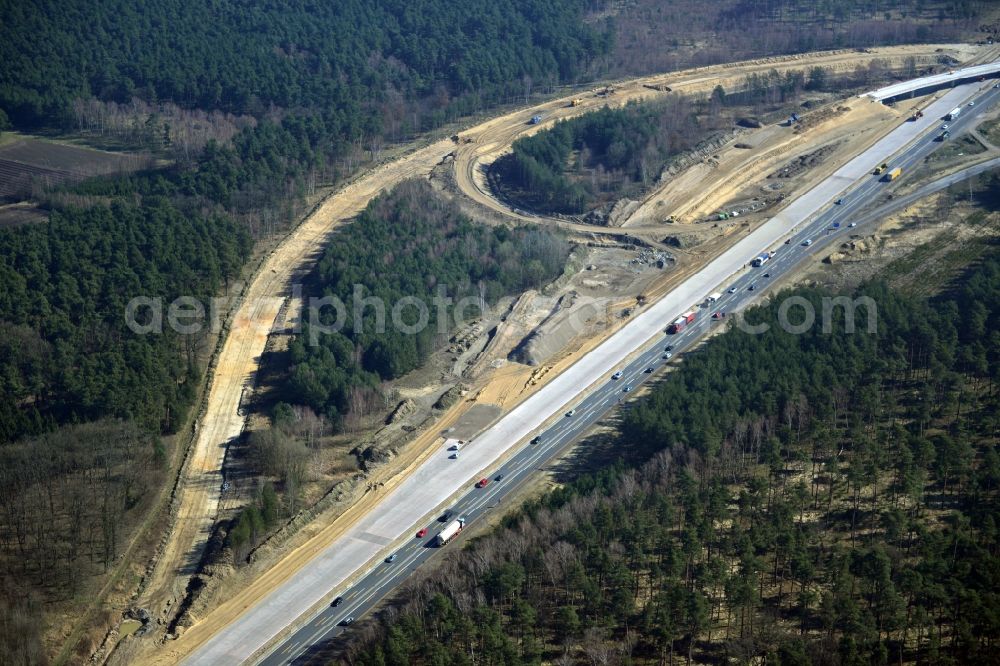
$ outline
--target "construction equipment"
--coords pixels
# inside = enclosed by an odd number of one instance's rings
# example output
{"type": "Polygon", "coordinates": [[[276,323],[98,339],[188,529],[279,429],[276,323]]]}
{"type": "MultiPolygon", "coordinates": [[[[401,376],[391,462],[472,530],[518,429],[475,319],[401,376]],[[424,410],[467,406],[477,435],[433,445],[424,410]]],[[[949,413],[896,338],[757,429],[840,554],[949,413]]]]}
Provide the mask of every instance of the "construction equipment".
{"type": "Polygon", "coordinates": [[[879,175],[885,172],[888,168],[888,163],[883,163],[876,167],[873,172],[874,175],[879,175]]]}
{"type": "Polygon", "coordinates": [[[578,98],[573,98],[568,106],[572,107],[576,107],[578,106],[582,103],[582,99],[578,98]]]}

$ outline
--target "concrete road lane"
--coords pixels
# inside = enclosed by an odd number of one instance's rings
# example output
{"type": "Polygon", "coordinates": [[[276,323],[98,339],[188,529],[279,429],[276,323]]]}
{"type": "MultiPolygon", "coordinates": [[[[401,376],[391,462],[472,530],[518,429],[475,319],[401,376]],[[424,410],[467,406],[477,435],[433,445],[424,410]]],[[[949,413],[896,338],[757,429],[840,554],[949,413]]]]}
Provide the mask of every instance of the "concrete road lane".
{"type": "MultiPolygon", "coordinates": [[[[725,324],[729,317],[712,320],[712,312],[736,313],[758,298],[767,287],[813,254],[825,249],[850,230],[850,220],[864,217],[873,200],[890,186],[865,170],[840,205],[834,205],[790,237],[792,242],[782,248],[766,266],[746,270],[726,286],[720,298],[701,310],[697,324],[675,336],[655,340],[625,367],[619,380],[609,380],[579,403],[574,417],[558,419],[543,435],[539,445],[527,445],[505,464],[493,472],[492,478],[502,475],[501,482],[494,481],[485,489],[471,489],[452,506],[456,515],[463,515],[473,525],[476,518],[532,477],[534,472],[565,448],[617,404],[625,386],[637,387],[675,359],[665,360],[661,358],[668,343],[674,353],[682,352],[699,339],[707,327],[725,324]],[[805,239],[817,239],[809,247],[802,245],[805,239]],[[747,289],[751,284],[760,285],[752,292],[747,289]],[[644,372],[651,367],[655,373],[644,372]]],[[[271,665],[307,662],[311,650],[336,637],[344,628],[332,622],[333,617],[359,617],[391,590],[393,581],[401,582],[407,576],[398,574],[388,578],[380,572],[362,580],[346,594],[357,600],[342,609],[328,609],[314,618],[260,663],[271,665]]],[[[894,166],[913,167],[941,144],[923,137],[892,161],[894,166]]],[[[401,552],[411,553],[405,562],[416,567],[440,550],[428,547],[425,539],[402,546],[401,552]]],[[[1000,97],[995,90],[980,97],[977,102],[985,109],[993,105],[1000,97]]],[[[970,117],[955,125],[956,134],[972,126],[978,121],[970,117]]],[[[428,534],[428,540],[436,533],[432,530],[428,534]]],[[[981,167],[969,170],[978,173],[981,167]]]]}
{"type": "MultiPolygon", "coordinates": [[[[793,239],[816,236],[814,246],[805,249],[795,240],[789,250],[789,265],[822,247],[830,215],[843,217],[849,210],[862,213],[872,193],[885,186],[869,175],[872,168],[909,145],[903,161],[920,152],[928,141],[923,136],[946,112],[979,92],[976,85],[957,87],[929,106],[921,120],[904,124],[800,198],[646,310],[476,438],[452,461],[443,449],[396,486],[367,517],[313,560],[306,568],[195,651],[186,662],[198,664],[237,664],[251,657],[283,629],[351,579],[361,580],[354,589],[386,589],[382,578],[368,583],[370,575],[380,576],[387,547],[410,549],[418,547],[412,540],[415,525],[429,522],[429,511],[444,504],[468,501],[472,520],[485,509],[471,503],[469,485],[549,422],[553,429],[544,435],[541,452],[526,446],[513,460],[526,453],[539,461],[574,438],[605,412],[594,406],[622,397],[620,382],[608,385],[607,376],[639,350],[645,350],[627,365],[633,386],[643,379],[641,370],[660,359],[664,326],[680,314],[738,276],[739,292],[714,309],[740,307],[761,292],[745,292],[751,281],[760,281],[762,269],[745,270],[748,258],[779,246],[793,228],[793,239]],[[816,217],[837,196],[855,196],[855,204],[836,207],[816,217]],[[573,418],[560,417],[570,406],[578,409],[573,418]]],[[[678,351],[703,333],[711,311],[703,311],[698,324],[674,337],[678,351]]],[[[283,652],[289,659],[307,649],[310,634],[299,637],[299,648],[283,652]]],[[[516,471],[518,475],[530,474],[537,461],[516,471]]],[[[427,557],[435,549],[421,548],[418,559],[427,557]]],[[[352,613],[363,612],[365,604],[349,607],[352,613]]],[[[272,656],[288,646],[284,642],[272,656]]]]}

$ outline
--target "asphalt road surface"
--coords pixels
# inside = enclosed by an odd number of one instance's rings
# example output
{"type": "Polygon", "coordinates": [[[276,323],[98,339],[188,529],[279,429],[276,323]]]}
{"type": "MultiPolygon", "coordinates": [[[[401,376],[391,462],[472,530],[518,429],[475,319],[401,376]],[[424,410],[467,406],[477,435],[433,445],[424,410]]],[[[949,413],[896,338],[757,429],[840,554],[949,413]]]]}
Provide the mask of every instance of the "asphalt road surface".
{"type": "MultiPolygon", "coordinates": [[[[746,267],[717,289],[723,296],[698,308],[696,321],[675,335],[664,335],[619,367],[621,378],[608,380],[571,405],[572,415],[564,414],[537,435],[538,443],[528,443],[487,476],[489,484],[479,489],[470,481],[468,490],[449,506],[452,517],[464,517],[467,526],[476,524],[488,512],[643,383],[658,375],[663,366],[676,362],[676,355],[689,348],[713,326],[723,325],[767,290],[770,284],[791,271],[809,257],[852,234],[851,220],[868,218],[861,224],[871,223],[868,214],[874,202],[887,194],[892,184],[871,173],[869,164],[862,176],[836,197],[842,202],[832,204],[788,235],[787,243],[778,246],[774,257],[760,267],[746,267]],[[670,346],[671,359],[664,358],[670,346]]],[[[336,607],[326,607],[268,653],[259,663],[268,665],[308,663],[318,647],[345,631],[345,620],[361,617],[391,592],[421,564],[448,546],[437,548],[431,544],[446,522],[431,519],[413,527],[413,536],[396,549],[394,562],[381,562],[350,587],[336,591],[344,600],[336,607]],[[428,531],[422,539],[415,535],[424,526],[428,531]]],[[[890,161],[890,168],[900,167],[904,171],[899,180],[944,142],[936,140],[944,119],[933,117],[920,136],[890,161]]],[[[959,119],[948,121],[953,139],[979,121],[977,117],[1000,98],[999,90],[989,86],[971,98],[975,106],[964,106],[959,119]]],[[[936,106],[938,110],[953,103],[954,95],[936,106]]],[[[966,94],[977,88],[971,85],[966,94]]]]}

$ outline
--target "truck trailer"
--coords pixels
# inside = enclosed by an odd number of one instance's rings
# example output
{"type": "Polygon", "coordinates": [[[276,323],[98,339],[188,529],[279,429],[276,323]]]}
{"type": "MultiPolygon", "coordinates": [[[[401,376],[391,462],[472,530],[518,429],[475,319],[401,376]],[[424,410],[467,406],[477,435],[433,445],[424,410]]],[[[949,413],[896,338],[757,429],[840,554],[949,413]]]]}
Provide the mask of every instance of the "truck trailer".
{"type": "Polygon", "coordinates": [[[445,528],[436,536],[435,545],[439,547],[443,546],[449,541],[457,535],[463,529],[465,521],[464,518],[459,518],[446,525],[445,528]]]}
{"type": "Polygon", "coordinates": [[[955,120],[960,115],[961,111],[961,107],[957,107],[954,109],[945,116],[945,120],[951,121],[955,120]]]}
{"type": "Polygon", "coordinates": [[[683,314],[671,323],[667,330],[667,334],[674,334],[678,333],[695,320],[696,315],[694,311],[690,311],[683,314]]]}
{"type": "Polygon", "coordinates": [[[883,178],[884,181],[889,182],[896,180],[901,174],[902,170],[900,167],[896,167],[884,175],[883,178]]]}

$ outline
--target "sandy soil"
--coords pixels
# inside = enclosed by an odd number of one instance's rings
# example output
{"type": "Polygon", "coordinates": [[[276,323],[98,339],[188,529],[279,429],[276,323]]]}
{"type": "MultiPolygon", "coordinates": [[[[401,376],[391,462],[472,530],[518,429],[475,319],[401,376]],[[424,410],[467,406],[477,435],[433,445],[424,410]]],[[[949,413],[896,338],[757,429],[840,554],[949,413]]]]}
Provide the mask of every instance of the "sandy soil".
{"type": "Polygon", "coordinates": [[[292,287],[314,260],[335,228],[358,213],[375,195],[407,178],[426,174],[450,149],[450,141],[440,141],[390,164],[379,167],[331,196],[268,257],[247,290],[216,363],[203,419],[199,424],[196,442],[183,472],[184,481],[179,507],[171,534],[139,603],[157,614],[180,599],[200,557],[217,514],[222,480],[221,472],[226,446],[243,429],[243,418],[236,410],[245,387],[252,386],[260,357],[281,305],[292,292],[292,287]]]}
{"type": "MultiPolygon", "coordinates": [[[[739,138],[739,144],[753,146],[749,149],[731,146],[719,152],[714,159],[700,163],[678,178],[673,179],[650,195],[627,223],[625,227],[661,225],[670,215],[679,223],[696,221],[716,211],[750,185],[760,181],[781,165],[807,151],[814,151],[818,147],[838,142],[837,155],[832,155],[825,164],[840,164],[845,156],[852,156],[861,152],[899,122],[901,114],[899,110],[862,100],[852,100],[833,104],[843,111],[801,133],[784,126],[769,126],[739,138]]],[[[772,201],[777,203],[779,196],[790,197],[794,192],[787,182],[782,189],[768,192],[772,201]]],[[[828,169],[811,170],[808,182],[820,179],[820,175],[828,169]]],[[[812,114],[804,114],[804,122],[812,114]]]]}
{"type": "MultiPolygon", "coordinates": [[[[820,65],[834,72],[853,71],[855,67],[880,59],[890,66],[901,66],[906,58],[913,57],[919,67],[934,64],[941,55],[950,55],[964,62],[981,55],[974,45],[909,45],[874,49],[865,53],[847,50],[766,59],[700,68],[667,75],[656,75],[614,84],[614,93],[601,95],[602,87],[589,94],[571,96],[497,118],[462,133],[454,154],[455,174],[460,190],[476,202],[492,210],[522,221],[544,221],[575,231],[582,231],[589,226],[553,218],[543,218],[520,211],[512,211],[492,195],[486,183],[486,167],[507,151],[514,139],[533,134],[559,120],[569,118],[605,106],[622,106],[631,101],[650,100],[665,96],[670,91],[691,94],[709,93],[717,84],[734,90],[749,73],[792,70],[820,65]],[[535,114],[543,115],[543,122],[530,126],[527,121],[535,114]],[[577,106],[569,106],[570,99],[581,99],[577,106]]],[[[602,233],[637,234],[662,232],[656,226],[649,228],[642,223],[651,218],[650,212],[640,209],[627,229],[601,228],[602,233]]],[[[707,172],[700,167],[696,174],[688,178],[689,188],[675,193],[675,198],[698,191],[708,177],[723,182],[724,174],[707,172]]]]}
{"type": "Polygon", "coordinates": [[[943,192],[932,195],[885,218],[883,222],[866,233],[853,236],[833,250],[822,255],[794,281],[798,284],[820,284],[838,290],[851,290],[864,281],[880,275],[894,288],[926,296],[932,295],[930,289],[945,289],[949,279],[980,255],[988,245],[995,243],[1000,225],[1000,213],[986,212],[965,200],[953,201],[951,195],[943,192]],[[975,222],[969,220],[975,214],[984,216],[975,222]],[[891,265],[895,266],[889,275],[883,272],[891,265]],[[901,259],[902,264],[892,264],[901,259]]]}
{"type": "MultiPolygon", "coordinates": [[[[613,97],[585,96],[582,105],[569,107],[569,97],[493,119],[463,133],[457,145],[449,140],[439,141],[374,170],[327,198],[267,259],[249,286],[217,363],[198,437],[183,472],[183,494],[172,532],[139,604],[162,616],[167,606],[181,598],[218,511],[222,463],[227,442],[240,434],[244,419],[236,412],[244,387],[252,386],[262,350],[280,308],[296,280],[310,266],[333,230],[358,212],[373,196],[406,178],[425,175],[446,156],[454,152],[456,178],[462,191],[480,204],[514,219],[538,222],[539,218],[509,211],[487,193],[480,166],[502,154],[516,137],[539,129],[555,119],[583,113],[608,103],[616,104],[666,94],[643,86],[664,84],[684,93],[708,91],[718,83],[731,85],[753,71],[814,66],[850,69],[876,58],[899,60],[914,55],[920,64],[937,58],[936,45],[880,49],[865,54],[848,51],[767,60],[708,68],[619,84],[613,97]],[[527,119],[540,112],[546,119],[540,126],[527,126],[527,119]]],[[[260,561],[227,584],[230,595],[220,592],[216,598],[229,599],[156,656],[158,662],[171,664],[295,572],[369,508],[377,492],[365,494],[336,519],[326,518],[287,541],[281,551],[260,561]]],[[[403,450],[393,464],[375,471],[375,482],[390,488],[430,451],[443,430],[454,425],[473,404],[490,404],[505,410],[529,395],[535,388],[585,354],[623,322],[619,319],[561,353],[551,353],[545,364],[534,367],[512,363],[485,370],[472,397],[458,402],[403,450]]],[[[670,285],[742,235],[737,228],[700,248],[697,259],[647,285],[646,296],[651,300],[670,289],[670,285]]],[[[964,60],[975,53],[974,47],[939,47],[964,60]]],[[[872,111],[859,109],[857,123],[871,119],[872,111]]],[[[639,225],[616,233],[639,234],[646,229],[639,225]]],[[[623,293],[622,306],[635,299],[623,293]]],[[[648,231],[662,235],[661,225],[648,231]]],[[[138,661],[148,660],[148,655],[135,655],[138,661]]],[[[822,125],[813,129],[822,136],[822,125]]],[[[575,225],[554,221],[572,229],[575,225]]]]}

